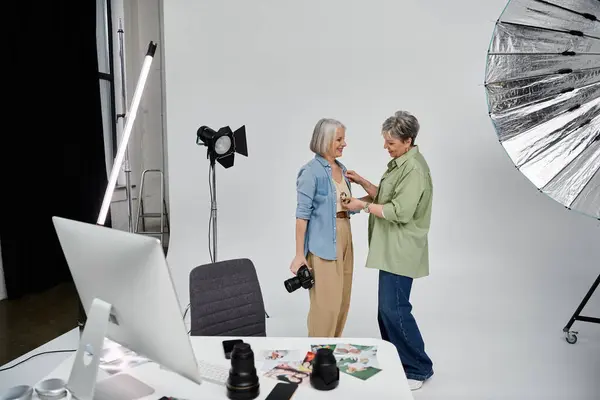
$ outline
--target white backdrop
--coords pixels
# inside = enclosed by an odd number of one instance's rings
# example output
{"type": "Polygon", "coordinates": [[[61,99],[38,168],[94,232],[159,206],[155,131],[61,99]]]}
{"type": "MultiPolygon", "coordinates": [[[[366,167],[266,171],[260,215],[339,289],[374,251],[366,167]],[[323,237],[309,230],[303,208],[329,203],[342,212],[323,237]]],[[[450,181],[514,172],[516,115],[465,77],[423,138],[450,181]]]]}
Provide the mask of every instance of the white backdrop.
{"type": "MultiPolygon", "coordinates": [[[[434,330],[473,321],[512,340],[519,341],[519,330],[546,331],[560,339],[560,331],[600,270],[600,223],[569,211],[540,193],[517,171],[499,144],[489,120],[483,87],[486,53],[495,22],[505,5],[505,0],[471,1],[315,1],[171,0],[164,4],[164,35],[169,176],[172,235],[168,258],[183,302],[188,303],[188,272],[195,266],[209,262],[207,229],[209,216],[208,167],[205,148],[195,145],[196,130],[200,125],[247,127],[249,158],[237,157],[233,169],[217,168],[219,259],[249,257],[257,267],[269,313],[295,321],[288,334],[304,335],[308,299],[303,291],[287,295],[283,286],[294,251],[295,178],[299,167],[313,156],[307,148],[315,121],[324,116],[338,118],[347,125],[347,147],[342,162],[377,183],[388,161],[379,130],[384,119],[398,109],[410,110],[419,118],[422,127],[418,142],[432,169],[435,190],[431,250],[431,277],[417,282],[414,291],[415,311],[422,325],[434,330]]],[[[363,268],[367,251],[365,214],[352,219],[356,259],[353,297],[346,336],[377,336],[376,313],[377,272],[363,268]]],[[[589,303],[591,312],[599,310],[600,294],[589,303]]],[[[592,326],[585,326],[587,332],[599,332],[592,326]]]]}

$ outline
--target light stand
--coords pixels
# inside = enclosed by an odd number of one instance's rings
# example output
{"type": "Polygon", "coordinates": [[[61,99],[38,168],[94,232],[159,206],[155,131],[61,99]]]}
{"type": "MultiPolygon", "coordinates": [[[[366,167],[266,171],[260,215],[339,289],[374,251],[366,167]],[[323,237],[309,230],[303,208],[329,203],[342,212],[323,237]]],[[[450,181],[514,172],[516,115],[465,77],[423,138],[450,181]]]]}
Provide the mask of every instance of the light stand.
{"type": "MultiPolygon", "coordinates": [[[[211,212],[209,222],[209,252],[212,264],[217,262],[217,210],[216,187],[216,174],[215,167],[217,162],[225,168],[231,168],[234,164],[235,153],[248,157],[245,126],[240,127],[234,132],[227,126],[223,127],[216,131],[206,126],[202,126],[198,129],[196,143],[207,147],[207,157],[210,161],[209,166],[209,185],[211,201],[211,212]]],[[[184,319],[189,309],[189,303],[184,314],[184,319]]],[[[265,312],[266,318],[270,316],[265,312]]]]}
{"type": "MultiPolygon", "coordinates": [[[[80,331],[80,340],[68,381],[67,385],[74,397],[80,400],[94,400],[94,391],[98,391],[96,385],[97,375],[103,346],[104,338],[111,314],[112,305],[96,297],[89,308],[89,321],[86,321],[86,315],[80,299],[79,304],[80,313],[78,323],[80,331]],[[88,364],[84,359],[90,354],[91,359],[88,364]]],[[[128,144],[143,92],[157,46],[154,42],[150,42],[142,67],[139,79],[133,97],[131,105],[131,112],[126,117],[123,131],[109,179],[100,211],[97,221],[97,225],[104,225],[105,223],[116,185],[119,173],[126,155],[128,144]]]]}
{"type": "MultiPolygon", "coordinates": [[[[124,33],[122,25],[122,19],[119,19],[119,30],[118,28],[119,44],[120,70],[121,84],[122,108],[122,113],[117,115],[117,121],[123,118],[123,124],[122,131],[124,131],[124,123],[127,111],[127,96],[125,70],[125,60],[124,41],[123,37],[124,33]]],[[[129,146],[127,146],[123,166],[123,170],[125,174],[126,184],[126,193],[128,217],[128,231],[133,233],[133,200],[131,180],[131,171],[129,153],[129,146]]]]}
{"type": "Polygon", "coordinates": [[[215,263],[217,259],[217,210],[216,187],[216,174],[215,165],[214,161],[211,161],[210,168],[211,176],[208,178],[212,181],[212,185],[210,186],[211,204],[211,216],[209,222],[209,232],[212,227],[212,252],[209,247],[211,262],[215,263]]]}
{"type": "Polygon", "coordinates": [[[568,343],[573,344],[577,342],[577,336],[578,332],[570,331],[571,328],[575,321],[579,321],[593,323],[600,323],[600,318],[589,317],[580,315],[589,300],[595,291],[598,287],[600,283],[600,274],[594,282],[578,307],[569,321],[567,325],[562,329],[565,334],[565,338],[568,343]]]}
{"type": "Polygon", "coordinates": [[[223,127],[217,132],[206,126],[201,126],[197,132],[197,144],[207,146],[207,157],[210,161],[209,168],[209,185],[211,201],[211,212],[209,222],[209,252],[212,264],[217,262],[217,211],[216,188],[216,172],[215,167],[217,161],[225,168],[229,168],[233,166],[235,153],[248,157],[245,126],[241,127],[234,132],[228,127],[223,127]]]}

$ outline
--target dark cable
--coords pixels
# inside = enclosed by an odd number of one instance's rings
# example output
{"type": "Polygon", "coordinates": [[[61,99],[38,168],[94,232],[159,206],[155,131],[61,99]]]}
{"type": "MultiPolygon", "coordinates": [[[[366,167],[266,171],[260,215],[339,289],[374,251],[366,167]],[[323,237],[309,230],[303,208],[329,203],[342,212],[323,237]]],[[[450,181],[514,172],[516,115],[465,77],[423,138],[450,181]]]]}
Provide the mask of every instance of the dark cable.
{"type": "Polygon", "coordinates": [[[61,353],[65,353],[74,352],[78,351],[75,349],[72,349],[68,350],[59,350],[42,352],[31,356],[26,359],[6,368],[0,369],[0,373],[11,369],[16,367],[21,364],[35,357],[46,354],[61,353]]]}

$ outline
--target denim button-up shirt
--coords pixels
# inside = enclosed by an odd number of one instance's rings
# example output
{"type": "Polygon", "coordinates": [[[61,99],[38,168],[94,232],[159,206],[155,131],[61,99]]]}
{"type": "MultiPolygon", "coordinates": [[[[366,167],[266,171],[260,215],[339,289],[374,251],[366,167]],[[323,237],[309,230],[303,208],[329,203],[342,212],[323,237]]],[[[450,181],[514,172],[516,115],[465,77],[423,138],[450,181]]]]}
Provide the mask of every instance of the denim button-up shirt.
{"type": "MultiPolygon", "coordinates": [[[[337,200],[336,189],[334,185],[331,166],[322,156],[316,155],[314,159],[310,161],[301,168],[297,176],[297,201],[296,218],[308,220],[304,249],[305,256],[310,252],[318,257],[328,260],[336,260],[336,222],[337,200]]],[[[343,164],[336,160],[342,171],[351,195],[351,186],[349,180],[345,177],[346,168],[343,164]]]]}

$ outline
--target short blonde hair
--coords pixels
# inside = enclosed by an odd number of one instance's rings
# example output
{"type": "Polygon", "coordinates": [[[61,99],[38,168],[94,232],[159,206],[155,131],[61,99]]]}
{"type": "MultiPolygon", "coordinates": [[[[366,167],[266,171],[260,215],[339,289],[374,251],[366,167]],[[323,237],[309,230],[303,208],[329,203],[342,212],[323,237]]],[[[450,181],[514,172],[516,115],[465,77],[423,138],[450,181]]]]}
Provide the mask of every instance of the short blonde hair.
{"type": "Polygon", "coordinates": [[[335,138],[335,134],[338,128],[346,129],[344,125],[340,121],[329,118],[322,118],[317,123],[314,128],[312,137],[310,143],[310,150],[313,152],[322,156],[327,153],[331,144],[335,138]]]}

